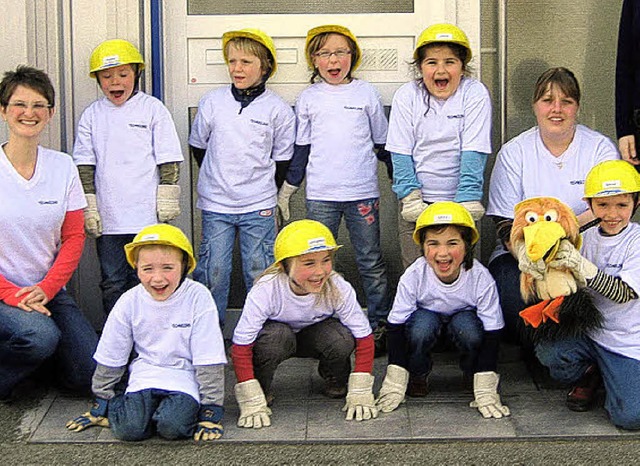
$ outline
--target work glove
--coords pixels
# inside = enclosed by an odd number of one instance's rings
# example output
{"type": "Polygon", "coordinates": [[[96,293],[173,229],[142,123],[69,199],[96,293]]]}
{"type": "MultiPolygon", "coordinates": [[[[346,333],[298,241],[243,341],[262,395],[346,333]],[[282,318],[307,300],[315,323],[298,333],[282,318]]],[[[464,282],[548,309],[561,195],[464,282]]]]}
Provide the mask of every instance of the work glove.
{"type": "Polygon", "coordinates": [[[237,424],[239,427],[252,428],[259,429],[257,428],[267,427],[271,425],[270,415],[272,414],[270,408],[268,408],[266,399],[262,389],[257,379],[251,379],[234,385],[235,394],[240,410],[240,415],[237,424]]]}
{"type": "Polygon", "coordinates": [[[423,201],[422,194],[420,189],[415,189],[408,194],[408,195],[401,199],[401,216],[406,221],[415,223],[420,215],[429,205],[423,201]]]}
{"type": "Polygon", "coordinates": [[[108,404],[108,400],[101,398],[94,398],[90,411],[85,413],[66,423],[66,428],[71,431],[78,432],[82,431],[90,427],[96,426],[109,428],[109,422],[107,416],[106,418],[108,404]]]}
{"type": "Polygon", "coordinates": [[[515,250],[518,262],[519,271],[529,275],[536,280],[543,280],[545,272],[547,268],[547,265],[542,258],[534,262],[527,255],[525,242],[523,241],[515,245],[515,250]]]}
{"type": "Polygon", "coordinates": [[[299,187],[290,184],[285,181],[278,192],[277,199],[277,207],[284,222],[290,220],[290,199],[292,195],[296,193],[299,187]]]}
{"type": "Polygon", "coordinates": [[[180,213],[180,207],[179,202],[181,189],[179,185],[167,184],[159,184],[157,190],[157,216],[159,222],[164,223],[175,219],[180,213]]]}
{"type": "Polygon", "coordinates": [[[465,201],[458,203],[467,209],[474,221],[478,221],[484,216],[485,210],[482,204],[478,201],[465,201]]]}
{"type": "Polygon", "coordinates": [[[385,413],[391,412],[396,409],[399,405],[405,401],[405,395],[408,383],[409,374],[407,370],[397,365],[389,365],[376,402],[376,407],[381,411],[385,413]]]}
{"type": "Polygon", "coordinates": [[[474,394],[475,400],[468,405],[473,408],[477,408],[484,418],[500,418],[511,415],[508,407],[502,404],[497,390],[499,382],[499,375],[491,370],[486,372],[479,372],[474,374],[474,394]]]}
{"type": "Polygon", "coordinates": [[[559,268],[563,267],[570,269],[577,282],[582,286],[586,286],[586,281],[592,279],[598,274],[598,267],[587,259],[583,257],[571,242],[564,238],[560,243],[554,259],[549,265],[555,268],[559,268]]]}
{"type": "Polygon", "coordinates": [[[84,210],[84,219],[85,229],[88,235],[92,238],[97,238],[101,236],[102,232],[102,224],[100,215],[97,208],[97,200],[95,194],[85,194],[87,205],[84,210]]]}
{"type": "Polygon", "coordinates": [[[223,435],[224,431],[223,427],[220,423],[224,412],[224,407],[214,404],[207,404],[200,407],[198,415],[198,422],[194,436],[194,441],[207,441],[219,439],[223,435]]]}
{"type": "Polygon", "coordinates": [[[374,397],[372,392],[374,380],[374,376],[368,373],[362,372],[355,372],[350,374],[348,385],[348,392],[346,396],[346,402],[342,410],[347,412],[345,420],[352,420],[361,421],[376,418],[378,414],[378,410],[375,405],[374,397]]]}

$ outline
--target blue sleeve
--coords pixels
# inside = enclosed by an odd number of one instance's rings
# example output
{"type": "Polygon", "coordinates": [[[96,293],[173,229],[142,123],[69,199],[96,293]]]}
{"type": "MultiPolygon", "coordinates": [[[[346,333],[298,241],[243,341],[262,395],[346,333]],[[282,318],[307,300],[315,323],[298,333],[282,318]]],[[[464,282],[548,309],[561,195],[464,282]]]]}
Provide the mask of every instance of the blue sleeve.
{"type": "Polygon", "coordinates": [[[306,169],[310,152],[310,145],[296,145],[294,147],[294,153],[286,175],[286,181],[291,185],[298,187],[301,185],[306,173],[306,169]]]}
{"type": "Polygon", "coordinates": [[[460,174],[460,178],[456,194],[455,194],[454,202],[476,201],[480,201],[483,195],[484,173],[488,154],[474,151],[464,151],[461,153],[460,174]]]}
{"type": "Polygon", "coordinates": [[[391,156],[393,167],[393,182],[392,189],[399,199],[406,197],[410,192],[421,187],[416,174],[412,156],[410,155],[400,154],[392,152],[391,156]]]}

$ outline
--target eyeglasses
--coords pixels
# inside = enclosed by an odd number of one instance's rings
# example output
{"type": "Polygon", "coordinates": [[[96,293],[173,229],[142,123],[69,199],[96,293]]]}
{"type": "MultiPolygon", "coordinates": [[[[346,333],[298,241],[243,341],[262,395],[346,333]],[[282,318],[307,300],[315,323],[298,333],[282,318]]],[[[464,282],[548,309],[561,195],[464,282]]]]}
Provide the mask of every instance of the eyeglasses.
{"type": "Polygon", "coordinates": [[[332,55],[335,55],[337,59],[341,59],[351,55],[352,51],[344,49],[340,49],[333,52],[325,51],[318,52],[314,54],[314,56],[322,60],[329,60],[332,55]]]}
{"type": "Polygon", "coordinates": [[[24,111],[31,108],[35,112],[41,112],[45,110],[53,107],[53,105],[43,102],[29,103],[21,101],[17,101],[13,102],[9,102],[7,105],[8,107],[12,107],[19,110],[24,111]]]}

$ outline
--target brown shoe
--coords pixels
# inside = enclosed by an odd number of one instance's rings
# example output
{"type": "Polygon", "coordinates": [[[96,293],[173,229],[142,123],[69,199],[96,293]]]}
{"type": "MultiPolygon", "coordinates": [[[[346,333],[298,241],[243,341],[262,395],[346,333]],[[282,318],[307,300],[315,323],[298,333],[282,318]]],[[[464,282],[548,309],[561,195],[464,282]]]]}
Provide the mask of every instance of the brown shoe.
{"type": "Polygon", "coordinates": [[[410,374],[406,392],[407,395],[411,397],[426,397],[428,393],[428,384],[427,375],[422,376],[418,376],[410,374]]]}
{"type": "Polygon", "coordinates": [[[325,385],[323,393],[327,397],[336,399],[343,398],[347,395],[347,385],[338,383],[335,377],[329,376],[324,379],[325,381],[325,385]]]}
{"type": "Polygon", "coordinates": [[[384,322],[380,322],[377,328],[373,332],[375,353],[374,351],[374,357],[379,357],[384,355],[387,351],[387,334],[386,327],[384,322]]]}
{"type": "Polygon", "coordinates": [[[599,369],[594,365],[590,365],[581,378],[577,382],[567,395],[566,402],[567,407],[572,411],[581,412],[591,410],[594,406],[596,399],[596,392],[600,385],[601,385],[602,379],[599,369]]]}

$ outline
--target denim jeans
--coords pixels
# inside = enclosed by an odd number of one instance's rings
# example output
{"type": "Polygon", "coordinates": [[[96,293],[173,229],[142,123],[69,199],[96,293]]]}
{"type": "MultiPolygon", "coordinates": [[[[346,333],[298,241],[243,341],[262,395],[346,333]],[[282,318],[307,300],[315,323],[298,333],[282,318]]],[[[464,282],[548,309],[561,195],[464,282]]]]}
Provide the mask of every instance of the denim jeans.
{"type": "Polygon", "coordinates": [[[27,312],[0,302],[0,398],[8,397],[14,387],[42,364],[49,359],[56,367],[57,382],[66,389],[89,392],[95,365],[93,356],[98,340],[96,332],[66,291],[62,290],[45,306],[51,311],[51,318],[35,311],[27,312]]]}
{"type": "Polygon", "coordinates": [[[199,251],[198,262],[192,278],[206,286],[211,292],[217,307],[221,326],[224,325],[230,287],[230,282],[232,267],[232,255],[236,237],[238,234],[240,246],[244,282],[248,292],[251,288],[255,279],[270,265],[274,262],[273,250],[276,232],[275,208],[242,214],[224,214],[202,211],[202,239],[199,251]]]}
{"type": "Polygon", "coordinates": [[[489,263],[488,268],[496,283],[505,323],[505,326],[502,332],[503,340],[520,345],[527,350],[532,350],[533,344],[530,330],[526,328],[523,320],[518,314],[527,307],[521,296],[520,289],[520,272],[517,261],[510,252],[499,256],[489,263]]]}
{"type": "Polygon", "coordinates": [[[635,430],[640,429],[640,397],[638,393],[640,385],[640,360],[629,358],[609,351],[588,338],[566,340],[550,341],[537,344],[535,350],[537,356],[541,363],[549,368],[551,376],[555,379],[568,384],[576,382],[585,372],[589,365],[596,364],[601,372],[606,392],[605,407],[612,421],[616,426],[626,429],[635,430]]]}
{"type": "Polygon", "coordinates": [[[341,218],[344,216],[351,243],[354,249],[356,262],[362,282],[367,301],[368,317],[372,329],[376,329],[379,322],[387,318],[390,308],[387,272],[382,256],[380,241],[379,198],[347,202],[312,201],[306,200],[307,218],[318,221],[326,225],[337,240],[341,218]]]}
{"type": "Polygon", "coordinates": [[[475,369],[475,363],[483,341],[484,326],[474,310],[464,310],[451,315],[446,315],[423,309],[417,309],[405,323],[405,332],[408,348],[408,369],[411,374],[418,376],[428,375],[432,369],[431,351],[438,341],[442,331],[446,327],[447,335],[461,352],[460,367],[465,375],[472,375],[475,369]]]}
{"type": "Polygon", "coordinates": [[[101,272],[101,280],[100,287],[102,291],[103,310],[108,315],[115,304],[122,294],[139,283],[137,275],[134,269],[128,264],[124,250],[124,246],[134,240],[135,235],[123,234],[121,235],[103,235],[96,239],[97,252],[100,264],[101,272]]]}
{"type": "Polygon", "coordinates": [[[162,437],[169,440],[192,437],[195,429],[200,404],[190,395],[180,392],[157,389],[146,389],[141,391],[117,395],[108,402],[108,416],[112,432],[117,439],[128,441],[137,441],[147,439],[156,433],[162,437]]]}
{"type": "Polygon", "coordinates": [[[261,331],[254,345],[253,354],[254,373],[261,386],[266,394],[270,393],[271,384],[277,367],[284,361],[293,357],[314,358],[319,360],[319,373],[324,377],[334,377],[338,383],[346,385],[351,369],[350,357],[355,348],[355,339],[351,333],[338,319],[329,318],[307,327],[295,334],[287,324],[268,320],[261,331]]]}

